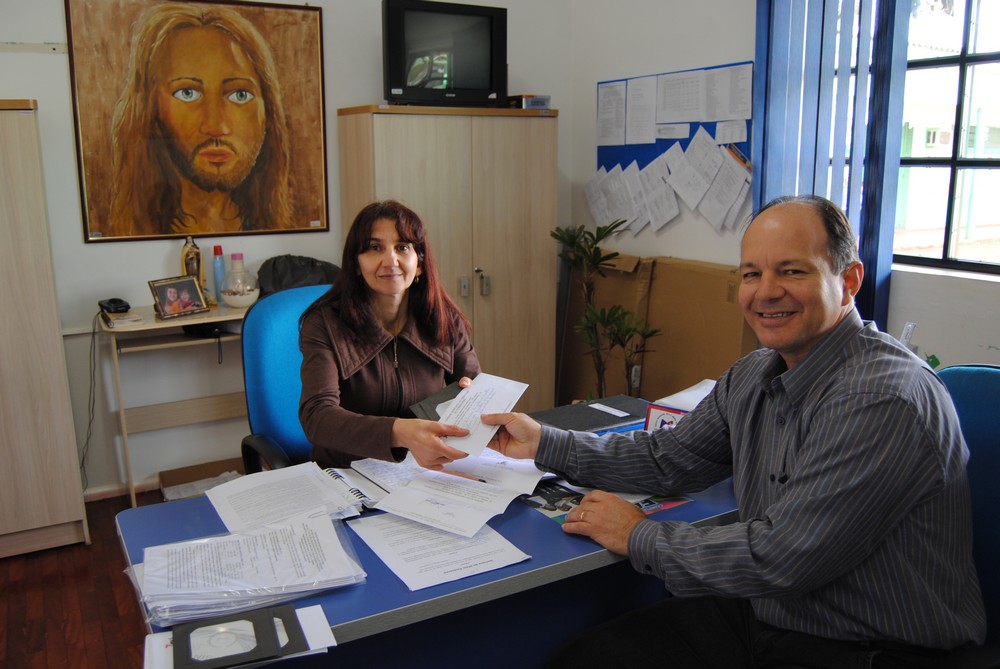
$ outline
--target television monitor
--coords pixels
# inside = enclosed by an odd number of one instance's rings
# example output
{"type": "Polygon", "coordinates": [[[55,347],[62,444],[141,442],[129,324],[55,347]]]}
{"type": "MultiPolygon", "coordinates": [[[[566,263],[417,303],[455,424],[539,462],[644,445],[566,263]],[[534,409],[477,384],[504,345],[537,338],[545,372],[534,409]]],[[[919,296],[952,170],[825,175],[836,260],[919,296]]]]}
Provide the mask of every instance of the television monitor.
{"type": "Polygon", "coordinates": [[[502,8],[420,0],[383,0],[383,62],[385,99],[391,104],[435,105],[446,106],[506,106],[507,89],[506,34],[506,9],[502,8]]]}

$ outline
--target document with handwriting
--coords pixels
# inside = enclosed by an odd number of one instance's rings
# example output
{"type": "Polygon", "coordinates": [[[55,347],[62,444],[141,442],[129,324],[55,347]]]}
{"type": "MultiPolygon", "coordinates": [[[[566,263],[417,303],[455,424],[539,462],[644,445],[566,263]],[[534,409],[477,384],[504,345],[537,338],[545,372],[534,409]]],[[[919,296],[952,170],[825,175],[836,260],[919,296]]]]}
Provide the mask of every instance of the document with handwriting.
{"type": "Polygon", "coordinates": [[[467,537],[474,535],[493,516],[503,512],[516,496],[532,492],[543,474],[531,461],[508,458],[487,448],[479,457],[472,456],[447,464],[444,471],[426,470],[415,465],[407,466],[412,456],[397,464],[366,461],[356,461],[352,466],[379,483],[385,482],[384,469],[391,468],[400,477],[382,486],[390,492],[373,507],[430,526],[467,537]]]}
{"type": "Polygon", "coordinates": [[[472,455],[479,455],[499,428],[495,426],[488,426],[482,423],[480,416],[486,413],[502,413],[511,411],[529,385],[523,383],[484,373],[480,373],[475,379],[454,398],[439,408],[440,422],[458,426],[469,430],[470,434],[464,437],[448,437],[446,441],[449,445],[472,455]]]}

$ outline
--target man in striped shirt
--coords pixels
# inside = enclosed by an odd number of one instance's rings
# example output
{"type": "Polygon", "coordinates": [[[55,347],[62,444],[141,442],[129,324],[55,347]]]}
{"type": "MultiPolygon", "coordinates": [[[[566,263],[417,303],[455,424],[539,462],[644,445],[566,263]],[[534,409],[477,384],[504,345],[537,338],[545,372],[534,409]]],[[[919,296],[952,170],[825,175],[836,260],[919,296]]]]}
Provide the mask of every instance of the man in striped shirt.
{"type": "Polygon", "coordinates": [[[540,467],[588,485],[609,490],[678,493],[701,490],[732,475],[739,508],[739,523],[700,529],[683,522],[655,522],[615,495],[596,490],[568,515],[564,531],[588,536],[612,551],[627,556],[636,570],[661,578],[673,597],[590,631],[567,645],[551,663],[561,667],[934,667],[953,649],[984,640],[985,618],[971,550],[970,500],[965,468],[969,456],[949,394],[929,368],[900,343],[861,320],[853,302],[864,274],[852,228],[839,207],[823,198],[808,196],[778,199],[760,210],[742,239],[740,304],[762,347],[732,365],[701,404],[671,429],[599,436],[544,427],[522,414],[485,415],[483,422],[502,426],[491,445],[511,457],[532,457],[540,467]]]}

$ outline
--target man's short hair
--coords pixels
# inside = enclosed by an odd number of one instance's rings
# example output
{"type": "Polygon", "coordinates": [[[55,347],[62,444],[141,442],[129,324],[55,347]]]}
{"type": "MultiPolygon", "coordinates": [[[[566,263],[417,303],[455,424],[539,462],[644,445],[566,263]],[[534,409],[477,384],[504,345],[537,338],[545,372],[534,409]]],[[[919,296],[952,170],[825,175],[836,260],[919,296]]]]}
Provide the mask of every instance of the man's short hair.
{"type": "Polygon", "coordinates": [[[151,5],[140,17],[133,30],[127,80],[115,109],[112,131],[114,191],[110,217],[105,226],[113,236],[158,235],[173,233],[173,222],[186,217],[181,208],[179,185],[165,140],[155,128],[156,122],[152,70],[166,37],[177,30],[195,27],[211,27],[224,33],[239,46],[251,62],[260,80],[266,119],[265,138],[253,170],[230,195],[240,210],[244,230],[287,228],[293,223],[289,177],[290,150],[286,120],[274,58],[269,45],[252,23],[237,11],[221,6],[177,3],[151,5]]]}
{"type": "Polygon", "coordinates": [[[766,204],[755,213],[750,222],[772,207],[783,204],[799,204],[809,206],[820,215],[828,236],[828,255],[834,272],[840,274],[853,264],[859,261],[857,237],[846,215],[840,207],[828,199],[817,195],[809,194],[777,197],[766,204]]]}

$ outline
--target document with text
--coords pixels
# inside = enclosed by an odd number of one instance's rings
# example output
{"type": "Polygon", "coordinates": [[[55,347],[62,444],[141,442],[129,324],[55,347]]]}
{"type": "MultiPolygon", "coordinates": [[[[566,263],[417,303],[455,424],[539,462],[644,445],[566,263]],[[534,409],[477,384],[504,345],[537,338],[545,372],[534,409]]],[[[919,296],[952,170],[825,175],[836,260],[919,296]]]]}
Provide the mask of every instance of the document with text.
{"type": "Polygon", "coordinates": [[[295,466],[247,475],[212,488],[206,494],[229,531],[233,532],[274,522],[308,511],[319,505],[323,506],[331,516],[343,518],[356,516],[358,501],[342,483],[332,478],[314,462],[307,462],[295,466]]]}
{"type": "Polygon", "coordinates": [[[464,437],[449,437],[445,440],[449,445],[472,455],[479,455],[499,428],[495,426],[488,426],[482,423],[480,416],[487,413],[502,413],[511,411],[518,400],[527,388],[527,384],[484,373],[480,373],[476,378],[453,399],[442,406],[440,422],[458,426],[469,430],[470,434],[464,437]]]}
{"type": "Polygon", "coordinates": [[[520,562],[530,558],[489,526],[482,527],[474,536],[466,538],[388,514],[381,514],[348,521],[349,526],[403,582],[412,591],[482,573],[520,562]]]}
{"type": "Polygon", "coordinates": [[[487,448],[480,457],[471,457],[449,463],[443,471],[422,470],[404,486],[396,487],[374,507],[421,523],[466,537],[472,537],[494,516],[503,512],[512,500],[522,494],[530,493],[544,474],[530,461],[520,461],[508,458],[487,448]]]}
{"type": "Polygon", "coordinates": [[[354,556],[347,551],[333,523],[322,507],[311,512],[286,519],[280,523],[235,533],[145,548],[142,568],[135,573],[143,599],[155,624],[164,626],[217,613],[241,611],[291,599],[310,592],[362,582],[366,576],[354,556]]]}

